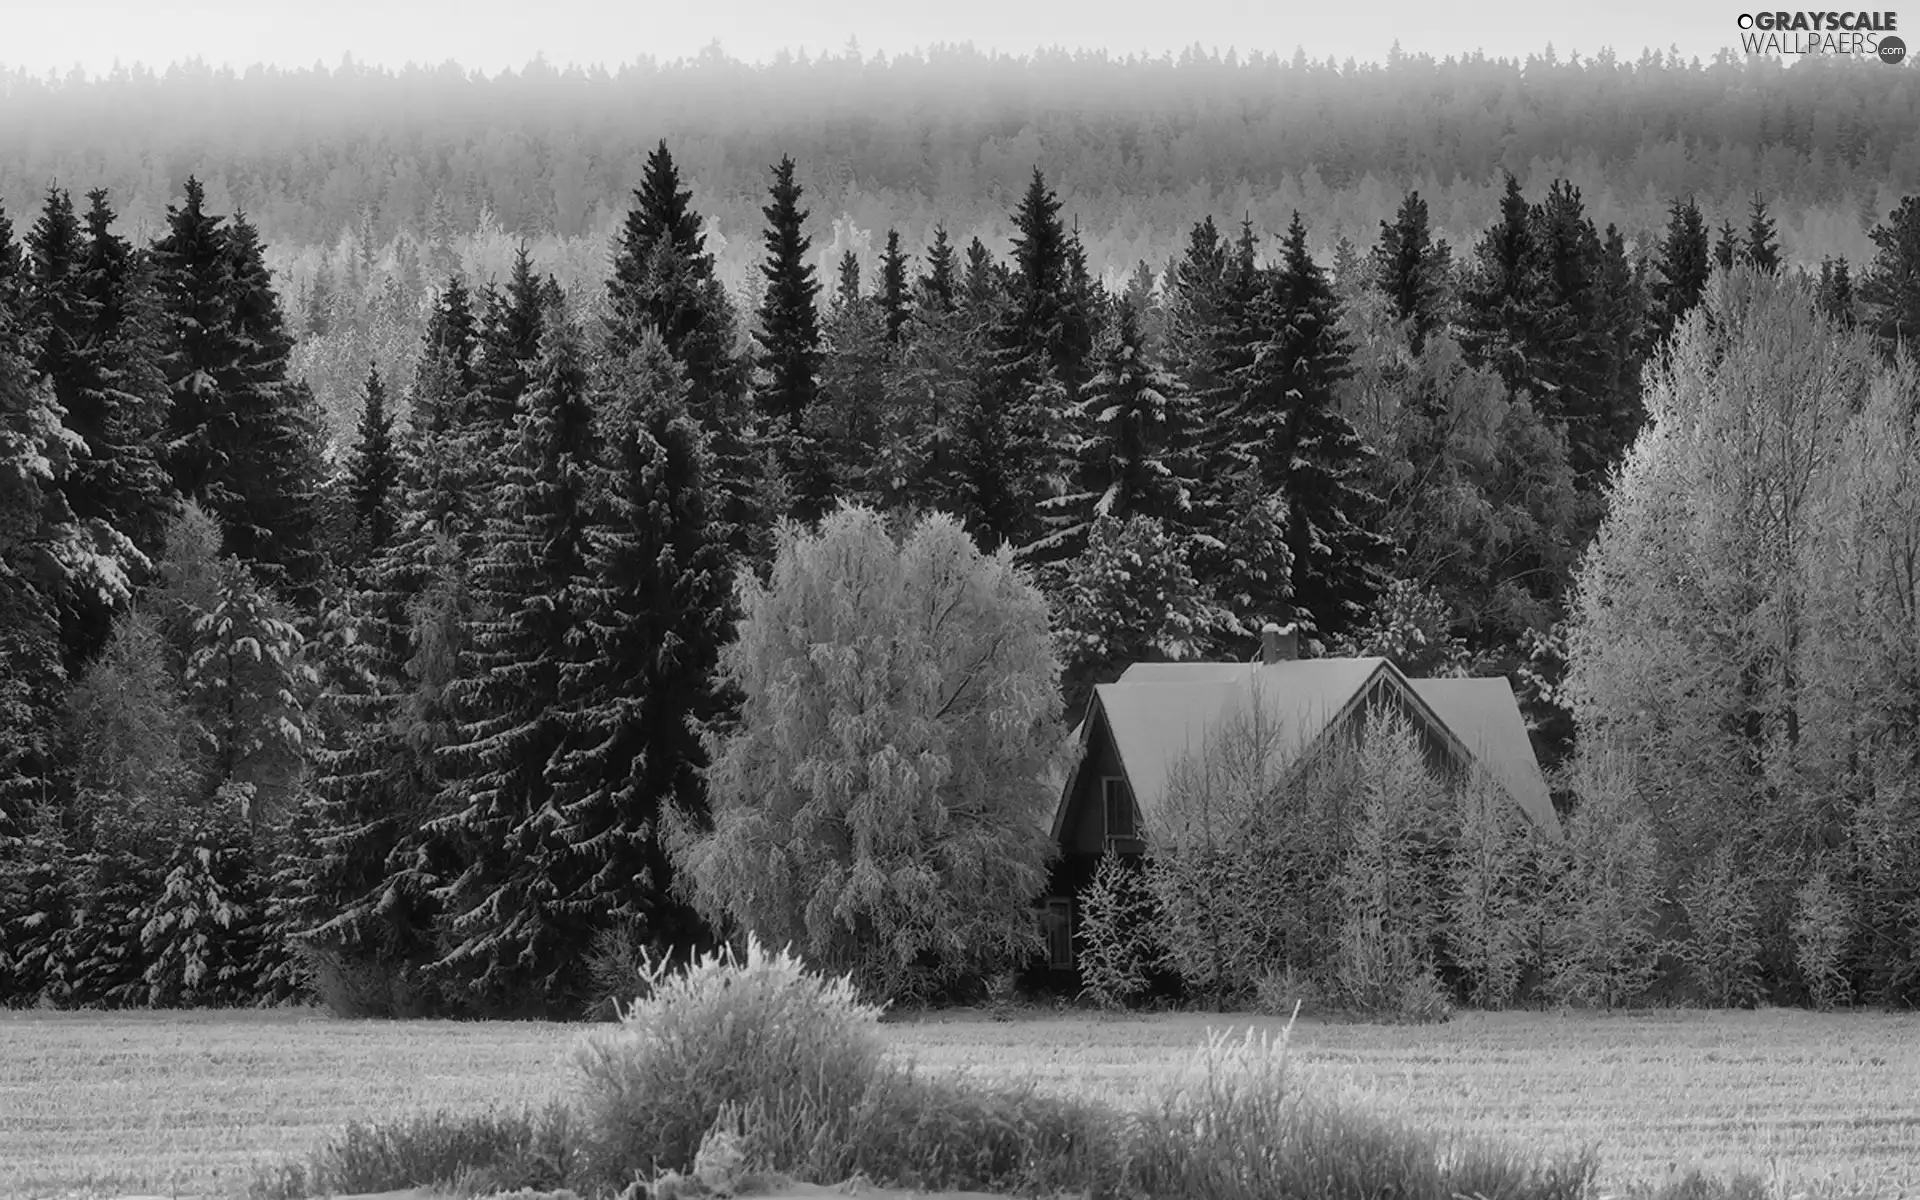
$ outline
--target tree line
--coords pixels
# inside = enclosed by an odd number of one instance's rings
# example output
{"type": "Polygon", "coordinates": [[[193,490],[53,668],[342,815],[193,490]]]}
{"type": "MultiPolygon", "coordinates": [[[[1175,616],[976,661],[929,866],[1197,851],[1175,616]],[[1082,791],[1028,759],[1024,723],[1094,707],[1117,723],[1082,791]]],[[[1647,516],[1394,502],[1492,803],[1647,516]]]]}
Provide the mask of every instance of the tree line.
{"type": "MultiPolygon", "coordinates": [[[[312,987],[360,1011],[564,1012],[591,1001],[590,949],[619,937],[684,950],[762,911],[687,867],[798,851],[767,839],[749,800],[784,752],[755,696],[803,693],[742,659],[755,612],[859,610],[865,573],[800,568],[808,528],[867,511],[934,582],[1004,568],[1041,597],[1059,676],[1005,694],[1029,726],[1076,714],[1089,687],[1141,658],[1246,658],[1269,619],[1299,624],[1311,653],[1388,653],[1413,675],[1466,669],[1515,677],[1550,762],[1567,755],[1582,708],[1581,550],[1621,509],[1617,469],[1646,438],[1641,369],[1697,336],[1714,279],[1766,277],[1866,343],[1894,345],[1911,324],[1920,205],[1905,203],[1874,233],[1881,251],[1856,290],[1844,261],[1813,278],[1784,269],[1768,203],[1714,232],[1694,202],[1674,200],[1658,253],[1637,257],[1563,179],[1533,198],[1507,177],[1498,221],[1456,252],[1411,191],[1365,251],[1342,237],[1324,268],[1297,213],[1277,242],[1201,220],[1171,268],[1102,282],[1048,180],[1034,169],[1013,209],[1010,255],[936,231],[920,256],[891,231],[871,272],[850,252],[821,279],[794,160],[772,166],[763,207],[759,303],[744,313],[719,278],[691,192],[664,141],[648,157],[603,293],[586,301],[536,271],[523,246],[504,281],[437,280],[411,379],[368,371],[346,453],[331,455],[253,224],[213,213],[194,179],[148,247],[122,240],[101,190],[83,217],[57,186],[21,239],[0,219],[0,396],[5,398],[6,757],[0,761],[0,832],[10,861],[0,905],[10,1000],[79,1004],[247,1003],[312,987]],[[948,521],[979,562],[925,522],[948,521]]],[[[874,914],[910,898],[849,867],[851,953],[889,987],[954,986],[953,962],[988,970],[978,947],[914,943],[874,914]]],[[[887,786],[951,813],[957,794],[928,760],[887,786]]],[[[847,785],[843,764],[811,762],[811,795],[847,785]]],[[[1005,921],[980,925],[1003,959],[1024,944],[1005,921]]],[[[1004,744],[977,730],[938,745],[1004,744]]],[[[983,863],[971,878],[1032,881],[983,863]]],[[[922,680],[966,665],[929,659],[922,680]]]]}

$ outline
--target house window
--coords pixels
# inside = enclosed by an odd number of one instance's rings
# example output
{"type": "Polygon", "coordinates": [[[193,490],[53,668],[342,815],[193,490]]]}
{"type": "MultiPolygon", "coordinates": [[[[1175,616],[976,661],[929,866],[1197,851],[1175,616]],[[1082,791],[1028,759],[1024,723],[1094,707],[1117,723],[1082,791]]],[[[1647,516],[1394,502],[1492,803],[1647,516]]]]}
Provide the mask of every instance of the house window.
{"type": "Polygon", "coordinates": [[[1105,836],[1109,839],[1136,837],[1133,805],[1131,795],[1124,778],[1108,777],[1103,780],[1105,823],[1105,836]]]}
{"type": "Polygon", "coordinates": [[[1048,949],[1050,969],[1071,969],[1073,965],[1071,938],[1071,901],[1066,898],[1049,898],[1046,903],[1043,922],[1048,949]]]}

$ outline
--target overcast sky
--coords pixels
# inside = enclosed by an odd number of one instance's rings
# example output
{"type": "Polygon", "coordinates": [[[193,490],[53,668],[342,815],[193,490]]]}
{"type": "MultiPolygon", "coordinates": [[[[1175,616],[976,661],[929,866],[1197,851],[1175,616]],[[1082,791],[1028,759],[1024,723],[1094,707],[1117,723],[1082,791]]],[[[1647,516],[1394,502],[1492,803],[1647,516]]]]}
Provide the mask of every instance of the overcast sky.
{"type": "Polygon", "coordinates": [[[1409,52],[1520,56],[1552,44],[1561,55],[1609,46],[1628,59],[1650,45],[1704,58],[1736,42],[1738,6],[1641,0],[1564,6],[1506,0],[1477,4],[1392,0],[1370,3],[1290,3],[1285,0],[1040,0],[680,0],[172,0],[0,0],[0,62],[33,70],[105,72],[117,61],[157,66],[196,56],[216,64],[336,65],[344,54],[378,66],[455,61],[490,72],[525,63],[539,50],[552,62],[619,64],[646,55],[667,59],[693,54],[715,39],[735,57],[760,61],[782,49],[837,50],[855,35],[864,52],[898,52],[938,42],[971,42],[982,48],[1025,52],[1042,45],[1157,53],[1191,45],[1291,53],[1297,45],[1316,58],[1382,59],[1396,37],[1409,52]]]}

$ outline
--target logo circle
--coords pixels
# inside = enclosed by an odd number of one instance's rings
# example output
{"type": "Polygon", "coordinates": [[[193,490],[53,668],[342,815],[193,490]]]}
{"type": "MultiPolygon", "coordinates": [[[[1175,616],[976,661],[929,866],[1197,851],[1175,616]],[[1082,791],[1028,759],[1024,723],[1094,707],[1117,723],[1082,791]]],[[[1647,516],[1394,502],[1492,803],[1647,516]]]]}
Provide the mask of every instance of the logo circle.
{"type": "Polygon", "coordinates": [[[1899,36],[1890,35],[1880,39],[1877,48],[1877,54],[1881,62],[1892,64],[1898,64],[1905,58],[1906,50],[1904,42],[1899,36]]]}

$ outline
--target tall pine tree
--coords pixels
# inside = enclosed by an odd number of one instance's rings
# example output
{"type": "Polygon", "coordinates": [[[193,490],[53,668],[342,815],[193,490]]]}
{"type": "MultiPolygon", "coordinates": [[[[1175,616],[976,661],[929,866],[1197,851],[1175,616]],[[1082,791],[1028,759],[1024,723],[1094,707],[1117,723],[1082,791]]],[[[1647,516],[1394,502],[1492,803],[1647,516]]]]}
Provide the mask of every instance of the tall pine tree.
{"type": "MultiPolygon", "coordinates": [[[[143,577],[150,563],[115,518],[133,514],[119,514],[95,486],[110,481],[114,440],[109,430],[110,413],[103,395],[91,339],[98,311],[86,288],[86,243],[68,193],[50,187],[41,215],[27,235],[23,300],[25,332],[36,353],[34,371],[49,382],[65,425],[78,439],[70,465],[60,483],[66,506],[108,552],[111,572],[130,581],[143,577]]],[[[111,628],[113,608],[102,603],[99,590],[83,586],[60,596],[62,639],[68,665],[76,666],[102,648],[111,628]]]]}
{"type": "Polygon", "coordinates": [[[1856,291],[1871,330],[1886,349],[1909,345],[1920,331],[1920,197],[1908,196],[1870,234],[1877,251],[1856,291]]]}
{"type": "Polygon", "coordinates": [[[254,565],[264,580],[307,608],[322,567],[315,546],[323,438],[319,413],[309,388],[288,378],[292,342],[257,232],[243,214],[236,214],[228,227],[227,247],[231,256],[233,372],[225,382],[228,410],[240,429],[225,470],[228,491],[239,496],[227,517],[228,550],[254,565]]]}
{"type": "Polygon", "coordinates": [[[1657,268],[1659,276],[1652,285],[1652,310],[1651,335],[1656,342],[1665,342],[1684,317],[1699,301],[1704,292],[1712,267],[1710,237],[1703,216],[1690,197],[1685,203],[1675,200],[1670,208],[1667,231],[1659,249],[1657,268]]]}
{"type": "Polygon", "coordinates": [[[1445,242],[1435,242],[1430,233],[1428,205],[1416,190],[1405,196],[1393,222],[1382,221],[1380,239],[1372,253],[1371,267],[1375,284],[1387,297],[1397,318],[1409,323],[1410,348],[1416,355],[1422,352],[1427,338],[1444,322],[1447,281],[1451,252],[1445,242]]]}
{"type": "Polygon", "coordinates": [[[684,373],[657,339],[647,339],[627,361],[604,368],[594,398],[603,456],[578,603],[575,647],[559,677],[559,701],[568,718],[564,743],[551,761],[552,792],[563,848],[558,856],[559,906],[572,920],[598,929],[631,922],[657,947],[686,947],[701,938],[700,922],[670,891],[672,868],[664,837],[669,819],[704,822],[702,731],[722,713],[713,682],[720,648],[729,635],[733,611],[731,561],[723,532],[715,525],[704,433],[686,410],[684,373]]]}
{"type": "Polygon", "coordinates": [[[392,418],[388,410],[385,386],[376,366],[371,366],[364,387],[363,407],[349,469],[348,489],[355,520],[355,547],[360,565],[384,552],[393,539],[399,472],[392,418]]]}
{"type": "Polygon", "coordinates": [[[911,303],[908,281],[908,259],[901,246],[897,229],[889,229],[881,261],[880,284],[878,299],[884,315],[886,340],[891,345],[898,345],[903,327],[910,313],[911,303]]]}
{"type": "Polygon", "coordinates": [[[567,719],[559,706],[563,672],[584,653],[579,641],[579,592],[585,571],[599,453],[586,360],[576,331],[563,321],[547,322],[508,463],[472,574],[477,612],[459,680],[450,692],[460,718],[456,744],[446,752],[459,776],[453,809],[433,825],[457,847],[463,869],[445,888],[447,951],[437,967],[466,986],[473,1001],[496,1011],[544,1011],[576,983],[580,929],[563,911],[555,866],[564,844],[552,798],[549,762],[561,743],[567,719]]]}
{"type": "Polygon", "coordinates": [[[243,217],[230,224],[205,211],[203,186],[190,177],[182,205],[169,208],[168,232],[153,248],[167,337],[162,365],[170,390],[168,465],[180,495],[203,501],[220,521],[225,548],[259,570],[265,583],[287,587],[295,598],[307,600],[320,568],[314,550],[319,466],[317,420],[309,392],[286,379],[291,344],[255,230],[243,217]]]}
{"type": "Polygon", "coordinates": [[[927,271],[919,277],[916,285],[920,294],[917,306],[923,308],[933,307],[942,312],[952,312],[956,306],[959,283],[956,255],[944,225],[936,225],[932,243],[926,252],[927,271]]]}
{"type": "Polygon", "coordinates": [[[77,448],[64,426],[50,386],[32,371],[29,348],[14,312],[0,306],[0,837],[17,835],[31,811],[55,797],[61,700],[67,674],[61,660],[57,601],[70,579],[59,548],[68,540],[72,522],[59,486],[77,448]]]}
{"type": "Polygon", "coordinates": [[[1075,294],[1071,246],[1057,199],[1037,167],[1014,215],[1013,263],[1010,294],[992,330],[989,376],[979,391],[964,434],[970,497],[968,517],[981,546],[991,548],[1005,542],[1024,548],[1072,519],[1059,507],[1068,493],[1078,456],[1078,440],[1069,418],[1086,375],[1093,324],[1075,294]]]}
{"type": "Polygon", "coordinates": [[[178,510],[178,499],[161,459],[161,442],[167,423],[169,392],[162,364],[162,323],[150,263],[110,229],[116,217],[104,189],[88,192],[86,257],[81,269],[80,291],[91,320],[83,341],[84,368],[68,423],[86,440],[90,452],[75,474],[82,483],[70,492],[78,515],[99,518],[127,536],[150,562],[161,553],[165,529],[178,510]]]}
{"type": "MultiPolygon", "coordinates": [[[[802,190],[794,178],[794,162],[786,156],[775,166],[769,204],[764,207],[766,258],[760,270],[766,281],[755,338],[760,348],[756,363],[763,377],[756,399],[761,413],[788,441],[798,438],[818,392],[821,361],[820,331],[816,300],[821,288],[808,257],[812,240],[801,231],[809,213],[798,206],[802,190]]],[[[804,448],[788,446],[785,464],[790,471],[798,465],[793,453],[804,448]]]]}
{"type": "Polygon", "coordinates": [[[1769,273],[1777,271],[1780,265],[1779,249],[1775,231],[1775,223],[1762,196],[1756,192],[1750,201],[1747,233],[1743,254],[1744,261],[1761,271],[1769,273]]]}
{"type": "Polygon", "coordinates": [[[1175,377],[1147,355],[1139,314],[1131,304],[1118,302],[1096,358],[1096,370],[1082,394],[1075,422],[1085,430],[1085,448],[1069,513],[1073,522],[1061,531],[1063,553],[1076,556],[1084,551],[1088,529],[1097,518],[1149,517],[1171,532],[1193,528],[1194,465],[1190,457],[1191,401],[1175,377]]]}
{"type": "Polygon", "coordinates": [[[678,171],[663,141],[649,156],[643,180],[619,238],[609,281],[605,335],[609,354],[619,359],[636,349],[648,328],[653,329],[688,373],[688,408],[707,431],[731,546],[749,558],[772,551],[764,512],[760,456],[748,412],[750,380],[746,362],[734,353],[737,323],[733,307],[717,277],[687,190],[681,188],[678,171]]]}
{"type": "Polygon", "coordinates": [[[1373,528],[1379,501],[1367,490],[1365,470],[1370,452],[1338,409],[1335,387],[1347,375],[1349,351],[1338,325],[1338,303],[1323,271],[1310,255],[1303,222],[1294,214],[1270,288],[1259,300],[1260,324],[1270,332],[1241,378],[1243,434],[1234,452],[1252,467],[1267,490],[1286,500],[1294,603],[1322,636],[1339,636],[1362,620],[1377,591],[1392,548],[1373,528]]]}

